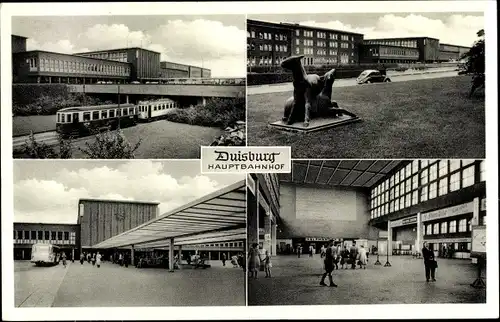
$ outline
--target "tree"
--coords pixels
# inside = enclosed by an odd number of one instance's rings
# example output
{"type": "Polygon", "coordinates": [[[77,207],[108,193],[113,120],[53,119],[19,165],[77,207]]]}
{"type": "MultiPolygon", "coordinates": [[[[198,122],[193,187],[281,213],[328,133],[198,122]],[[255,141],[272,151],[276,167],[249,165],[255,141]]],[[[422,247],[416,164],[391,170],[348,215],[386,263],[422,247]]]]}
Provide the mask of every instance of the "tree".
{"type": "Polygon", "coordinates": [[[472,74],[472,84],[471,89],[469,93],[469,98],[478,89],[484,87],[485,79],[485,58],[484,29],[482,29],[477,32],[477,35],[480,39],[475,42],[468,52],[464,54],[461,58],[467,60],[465,65],[467,73],[472,74]]]}

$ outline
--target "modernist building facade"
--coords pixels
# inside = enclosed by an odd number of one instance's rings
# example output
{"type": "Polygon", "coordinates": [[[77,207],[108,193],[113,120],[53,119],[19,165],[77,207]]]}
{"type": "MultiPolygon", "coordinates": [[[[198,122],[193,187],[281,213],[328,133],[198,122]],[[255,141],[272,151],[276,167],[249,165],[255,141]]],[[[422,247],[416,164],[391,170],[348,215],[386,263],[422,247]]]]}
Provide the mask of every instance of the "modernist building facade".
{"type": "Polygon", "coordinates": [[[122,83],[155,81],[161,78],[211,78],[211,73],[209,69],[186,65],[165,62],[161,65],[159,52],[136,47],[106,50],[72,54],[64,54],[37,50],[31,51],[26,51],[26,37],[12,35],[13,83],[58,83],[91,84],[102,82],[122,83]],[[186,70],[188,73],[179,73],[179,70],[186,70]]]}
{"type": "Polygon", "coordinates": [[[54,224],[32,223],[25,223],[19,222],[14,224],[14,233],[13,237],[14,247],[14,260],[31,260],[31,255],[32,245],[36,243],[49,243],[58,246],[70,256],[74,256],[75,259],[79,256],[80,242],[80,227],[76,224],[54,224]]]}
{"type": "Polygon", "coordinates": [[[332,238],[347,246],[354,242],[370,250],[377,248],[380,255],[411,255],[421,251],[423,242],[427,241],[436,256],[469,260],[472,248],[474,226],[486,226],[486,182],[484,160],[416,160],[411,161],[398,161],[398,165],[383,175],[377,174],[374,181],[369,181],[366,187],[340,186],[349,181],[362,179],[364,171],[353,171],[336,174],[332,169],[330,177],[321,178],[317,168],[313,174],[313,184],[307,174],[301,182],[286,180],[276,175],[250,174],[248,182],[248,244],[260,243],[264,249],[271,249],[274,254],[295,254],[299,245],[305,251],[312,245],[317,251],[332,238]],[[336,181],[336,175],[341,175],[339,184],[327,185],[326,181],[336,181]]]}
{"type": "Polygon", "coordinates": [[[422,244],[425,240],[438,256],[446,256],[456,258],[469,258],[471,250],[473,227],[486,225],[486,193],[485,160],[415,160],[402,165],[389,176],[380,181],[372,188],[370,198],[370,224],[379,227],[388,229],[389,252],[395,254],[418,251],[422,248],[422,244]]]}
{"type": "Polygon", "coordinates": [[[250,72],[253,67],[274,67],[279,66],[282,60],[292,55],[304,55],[303,62],[305,66],[340,65],[364,63],[427,63],[453,61],[459,60],[462,55],[468,51],[468,47],[445,44],[440,44],[438,39],[427,37],[388,38],[380,39],[365,39],[363,34],[353,33],[344,31],[286,23],[274,23],[247,19],[247,65],[250,72]]]}

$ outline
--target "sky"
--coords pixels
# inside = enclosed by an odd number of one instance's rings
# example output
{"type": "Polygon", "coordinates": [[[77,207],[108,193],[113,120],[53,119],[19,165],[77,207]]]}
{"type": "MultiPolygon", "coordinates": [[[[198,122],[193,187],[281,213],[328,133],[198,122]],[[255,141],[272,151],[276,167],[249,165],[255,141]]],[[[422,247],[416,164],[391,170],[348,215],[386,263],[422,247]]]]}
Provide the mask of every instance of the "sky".
{"type": "Polygon", "coordinates": [[[14,222],[59,223],[66,223],[73,224],[77,222],[78,200],[82,198],[87,198],[159,202],[160,214],[164,213],[226,186],[245,179],[245,174],[201,174],[199,160],[150,161],[152,160],[118,161],[109,160],[103,161],[40,161],[18,160],[13,163],[14,191],[14,222]]]}
{"type": "Polygon", "coordinates": [[[79,52],[129,47],[140,47],[160,52],[162,60],[184,63],[211,69],[213,77],[246,77],[246,28],[245,15],[213,15],[199,16],[193,15],[171,16],[78,16],[12,17],[12,34],[28,37],[27,50],[43,50],[70,54],[79,52]]]}
{"type": "Polygon", "coordinates": [[[305,25],[354,32],[364,34],[364,39],[379,38],[389,38],[426,36],[439,39],[443,43],[466,46],[470,46],[478,39],[476,33],[484,27],[485,22],[483,13],[468,12],[464,13],[457,12],[449,13],[392,13],[388,14],[374,13],[309,14],[294,14],[280,15],[270,14],[248,15],[249,19],[277,22],[297,23],[305,25]]]}

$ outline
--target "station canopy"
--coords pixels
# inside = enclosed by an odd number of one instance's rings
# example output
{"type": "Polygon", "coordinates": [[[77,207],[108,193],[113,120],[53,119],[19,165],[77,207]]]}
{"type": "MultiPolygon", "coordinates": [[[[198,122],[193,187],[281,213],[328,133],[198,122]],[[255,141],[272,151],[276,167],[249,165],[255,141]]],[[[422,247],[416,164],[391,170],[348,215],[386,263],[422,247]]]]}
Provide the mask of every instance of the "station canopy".
{"type": "Polygon", "coordinates": [[[291,173],[280,174],[280,181],[298,184],[315,184],[327,186],[343,186],[365,188],[370,188],[377,182],[383,178],[393,169],[404,161],[400,160],[309,160],[293,160],[291,173]]]}
{"type": "Polygon", "coordinates": [[[136,245],[141,248],[164,245],[168,244],[168,239],[173,238],[175,245],[201,243],[215,241],[234,240],[246,238],[246,200],[245,179],[237,182],[162,215],[134,228],[96,244],[92,248],[115,248],[136,245]]]}

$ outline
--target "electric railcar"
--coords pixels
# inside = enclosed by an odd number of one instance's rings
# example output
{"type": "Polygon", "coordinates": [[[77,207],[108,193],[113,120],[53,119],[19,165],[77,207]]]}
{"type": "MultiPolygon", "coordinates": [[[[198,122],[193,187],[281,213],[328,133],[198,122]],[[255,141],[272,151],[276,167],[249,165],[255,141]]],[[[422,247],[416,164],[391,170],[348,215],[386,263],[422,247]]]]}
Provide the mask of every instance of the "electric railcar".
{"type": "Polygon", "coordinates": [[[147,122],[162,118],[166,115],[176,110],[175,109],[180,107],[177,101],[166,98],[162,99],[150,101],[140,101],[138,104],[138,113],[139,113],[138,117],[139,121],[147,122]]]}
{"type": "Polygon", "coordinates": [[[132,104],[115,104],[111,105],[86,106],[80,107],[69,107],[58,110],[56,117],[56,132],[63,135],[82,136],[90,134],[94,131],[113,130],[119,126],[122,127],[132,126],[136,124],[138,119],[138,110],[136,106],[132,104]]]}

